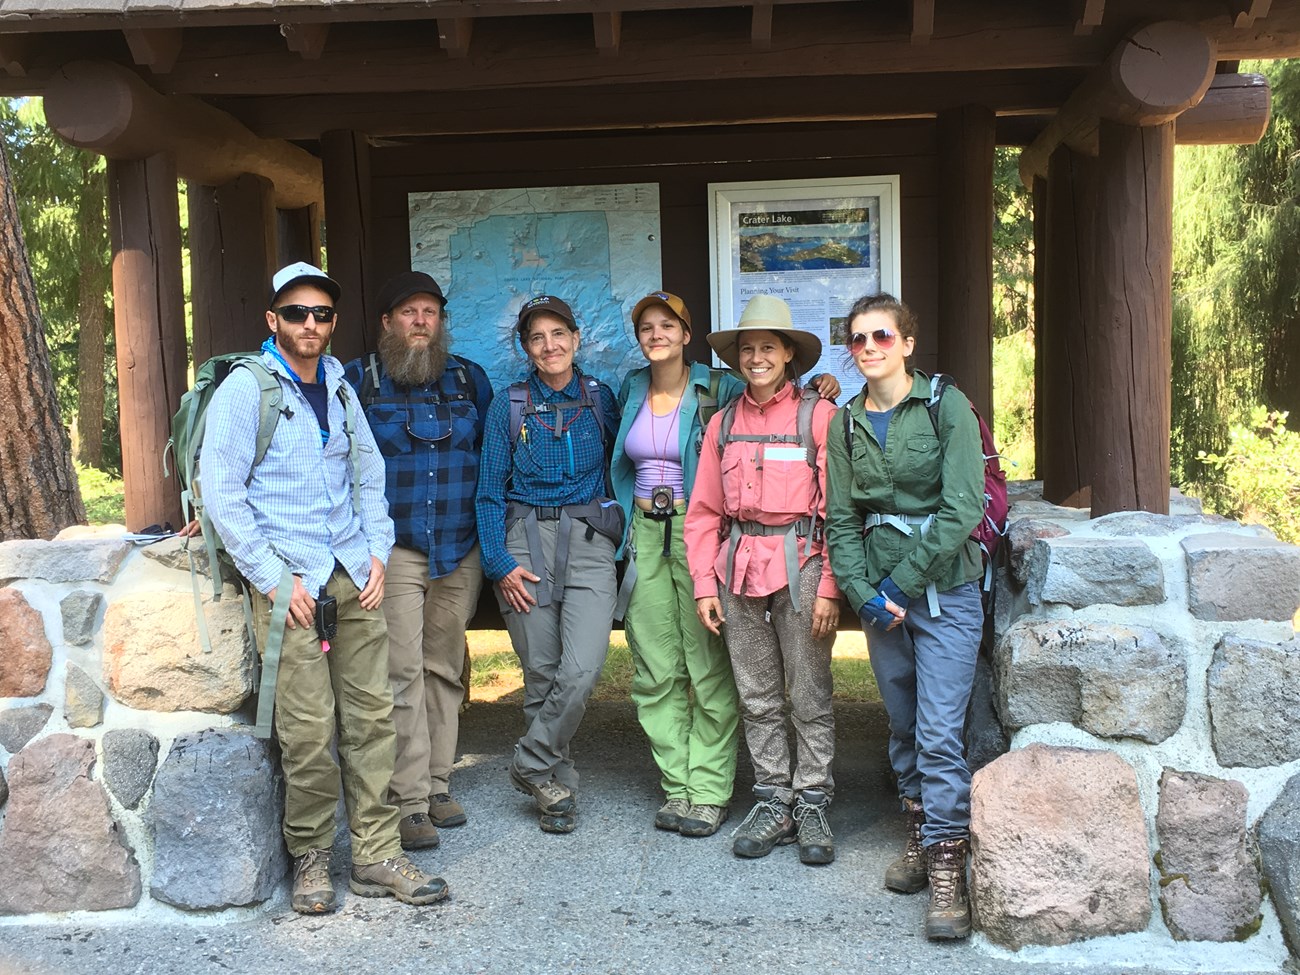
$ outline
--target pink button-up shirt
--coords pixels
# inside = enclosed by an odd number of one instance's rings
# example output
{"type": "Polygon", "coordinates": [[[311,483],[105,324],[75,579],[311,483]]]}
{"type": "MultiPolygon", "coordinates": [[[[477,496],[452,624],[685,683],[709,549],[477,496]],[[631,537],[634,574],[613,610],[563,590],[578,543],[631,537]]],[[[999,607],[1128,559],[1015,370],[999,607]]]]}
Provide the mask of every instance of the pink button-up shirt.
{"type": "MultiPolygon", "coordinates": [[[[719,579],[725,579],[730,523],[734,519],[778,526],[815,513],[819,522],[825,518],[826,440],[829,422],[836,411],[834,405],[822,399],[814,407],[812,429],[817,451],[817,473],[808,465],[803,445],[729,442],[720,454],[719,433],[724,411],[719,411],[710,421],[703,438],[698,470],[684,524],[687,559],[697,599],[719,594],[719,579]]],[[[767,536],[742,536],[736,549],[730,592],[761,598],[788,587],[782,534],[767,536]]],[[[771,400],[759,406],[747,391],[737,400],[732,435],[796,434],[798,398],[788,382],[771,400]]],[[[823,562],[817,595],[832,599],[840,597],[828,557],[823,562]]],[[[825,541],[819,529],[814,538],[799,540],[799,566],[812,556],[824,554],[825,541]]]]}

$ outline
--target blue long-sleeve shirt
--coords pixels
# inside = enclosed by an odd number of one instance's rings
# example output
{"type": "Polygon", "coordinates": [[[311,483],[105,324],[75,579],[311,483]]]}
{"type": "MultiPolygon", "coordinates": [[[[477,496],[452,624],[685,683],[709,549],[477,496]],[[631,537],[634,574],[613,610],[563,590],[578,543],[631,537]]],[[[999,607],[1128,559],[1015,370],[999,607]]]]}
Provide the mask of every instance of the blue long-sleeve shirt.
{"type": "Polygon", "coordinates": [[[397,545],[428,554],[429,578],[438,579],[455,570],[476,541],[475,497],[485,417],[493,392],[483,368],[470,360],[451,355],[441,379],[415,388],[399,386],[377,360],[378,385],[369,375],[369,358],[354,359],[345,368],[345,377],[361,398],[362,391],[372,400],[363,404],[368,421],[383,457],[386,474],[385,491],[395,528],[397,545]]]}
{"type": "Polygon", "coordinates": [[[384,464],[359,406],[354,410],[360,470],[360,512],[353,512],[350,443],[344,428],[345,409],[337,391],[344,381],[342,365],[334,357],[322,356],[328,400],[328,439],[323,445],[321,427],[309,402],[280,362],[266,352],[261,360],[279,378],[288,415],[281,415],[263,461],[254,468],[260,399],[256,378],[245,368],[233,369],[214,394],[208,408],[200,471],[201,491],[211,519],[239,571],[264,595],[279,585],[284,566],[302,577],[304,585],[314,595],[326,584],[337,559],[359,589],[369,580],[372,555],[386,565],[395,538],[384,495],[384,464]]]}
{"type": "MultiPolygon", "coordinates": [[[[506,508],[509,501],[548,507],[588,503],[606,493],[606,450],[594,409],[577,407],[539,415],[524,415],[519,437],[512,445],[509,432],[510,397],[504,392],[494,398],[487,412],[480,463],[476,508],[483,567],[488,578],[496,582],[519,566],[506,548],[506,508]]],[[[526,382],[532,404],[578,401],[581,397],[580,373],[576,374],[562,390],[552,390],[533,371],[526,382]]],[[[620,415],[612,391],[602,382],[598,390],[611,441],[620,415]]]]}

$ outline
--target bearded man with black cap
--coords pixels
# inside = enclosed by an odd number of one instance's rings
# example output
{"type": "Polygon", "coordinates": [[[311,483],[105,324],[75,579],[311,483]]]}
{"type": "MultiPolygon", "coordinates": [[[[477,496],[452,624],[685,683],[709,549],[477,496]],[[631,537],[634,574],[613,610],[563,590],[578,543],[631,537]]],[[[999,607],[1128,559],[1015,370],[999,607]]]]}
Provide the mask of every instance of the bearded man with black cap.
{"type": "Polygon", "coordinates": [[[436,280],[424,272],[406,271],[386,282],[377,296],[382,319],[377,352],[348,363],[344,374],[358,396],[384,459],[389,512],[395,523],[396,543],[388,563],[384,609],[389,631],[389,676],[393,691],[397,757],[387,799],[399,808],[402,846],[410,850],[438,845],[438,828],[465,824],[467,812],[451,794],[449,778],[456,754],[466,627],[475,610],[482,583],[474,504],[484,420],[493,392],[484,370],[476,363],[450,353],[445,298],[436,280]]]}
{"type": "Polygon", "coordinates": [[[316,267],[298,262],[275,273],[266,320],[271,334],[262,347],[261,363],[279,385],[279,416],[262,458],[256,458],[262,397],[252,368],[233,368],[210,401],[203,453],[203,493],[214,526],[234,562],[253,590],[254,618],[268,677],[276,672],[274,725],[280,742],[286,790],[283,835],[295,863],[291,907],[299,913],[324,913],[337,908],[330,867],[339,792],[344,791],[351,838],[350,890],[361,896],[392,896],[410,904],[427,904],[447,896],[447,884],[414,866],[401,851],[397,808],[384,799],[393,768],[394,730],[386,661],[387,629],[382,611],[386,565],[395,535],[383,493],[384,471],[374,440],[344,382],[341,362],[325,353],[335,326],[339,285],[316,267]],[[336,608],[335,633],[322,612],[332,603],[336,608]],[[342,769],[330,752],[336,738],[342,769]]]}

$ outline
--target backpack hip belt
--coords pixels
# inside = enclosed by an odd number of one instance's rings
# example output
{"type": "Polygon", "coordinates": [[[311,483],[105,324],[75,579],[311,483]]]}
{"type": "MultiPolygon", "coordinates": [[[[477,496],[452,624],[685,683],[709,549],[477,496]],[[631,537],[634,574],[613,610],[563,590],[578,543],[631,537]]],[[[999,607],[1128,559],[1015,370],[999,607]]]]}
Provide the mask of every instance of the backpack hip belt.
{"type": "MultiPolygon", "coordinates": [[[[884,526],[892,527],[910,538],[918,531],[920,535],[926,534],[935,520],[935,514],[921,515],[911,515],[896,513],[879,514],[875,513],[867,517],[864,521],[862,532],[864,537],[873,529],[884,526]]],[[[936,618],[941,615],[936,585],[932,582],[927,582],[925,590],[928,608],[932,617],[936,618]]]]}
{"type": "Polygon", "coordinates": [[[799,562],[798,539],[810,537],[821,538],[821,521],[811,516],[804,516],[784,525],[768,525],[753,521],[732,520],[729,535],[729,544],[726,563],[726,584],[731,587],[734,577],[734,555],[743,536],[759,537],[783,536],[783,550],[787,579],[787,587],[795,612],[801,611],[799,592],[799,562]]]}
{"type": "MultiPolygon", "coordinates": [[[[543,607],[562,602],[567,581],[570,540],[574,521],[594,518],[604,513],[604,509],[599,501],[561,506],[533,506],[510,500],[507,504],[506,523],[507,531],[520,520],[524,522],[529,555],[534,571],[540,578],[536,591],[537,605],[543,607]],[[559,521],[554,567],[551,575],[555,585],[548,581],[541,543],[539,525],[541,521],[559,521]]],[[[586,528],[588,541],[595,535],[596,529],[589,522],[586,528]]]]}

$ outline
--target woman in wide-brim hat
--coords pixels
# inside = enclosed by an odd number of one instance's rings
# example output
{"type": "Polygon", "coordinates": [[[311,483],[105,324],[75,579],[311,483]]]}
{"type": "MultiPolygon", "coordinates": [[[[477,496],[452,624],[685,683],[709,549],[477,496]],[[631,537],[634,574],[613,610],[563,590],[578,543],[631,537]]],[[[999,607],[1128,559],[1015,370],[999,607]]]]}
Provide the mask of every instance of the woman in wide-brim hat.
{"type": "Polygon", "coordinates": [[[779,298],[762,294],[749,301],[736,328],[709,334],[708,341],[723,362],[737,370],[747,383],[744,394],[710,421],[703,438],[697,476],[685,523],[687,557],[695,590],[697,615],[706,629],[725,638],[739,695],[744,728],[755,771],[755,806],[733,836],[733,852],[740,857],[763,857],[777,845],[798,840],[803,863],[830,863],[834,856],[833,838],[824,814],[832,796],[833,729],[830,658],[839,612],[839,593],[824,548],[826,434],[834,406],[801,390],[797,379],[820,358],[821,342],[816,335],[793,327],[789,306],[779,298]],[[783,711],[788,683],[797,750],[791,757],[783,711]]]}

